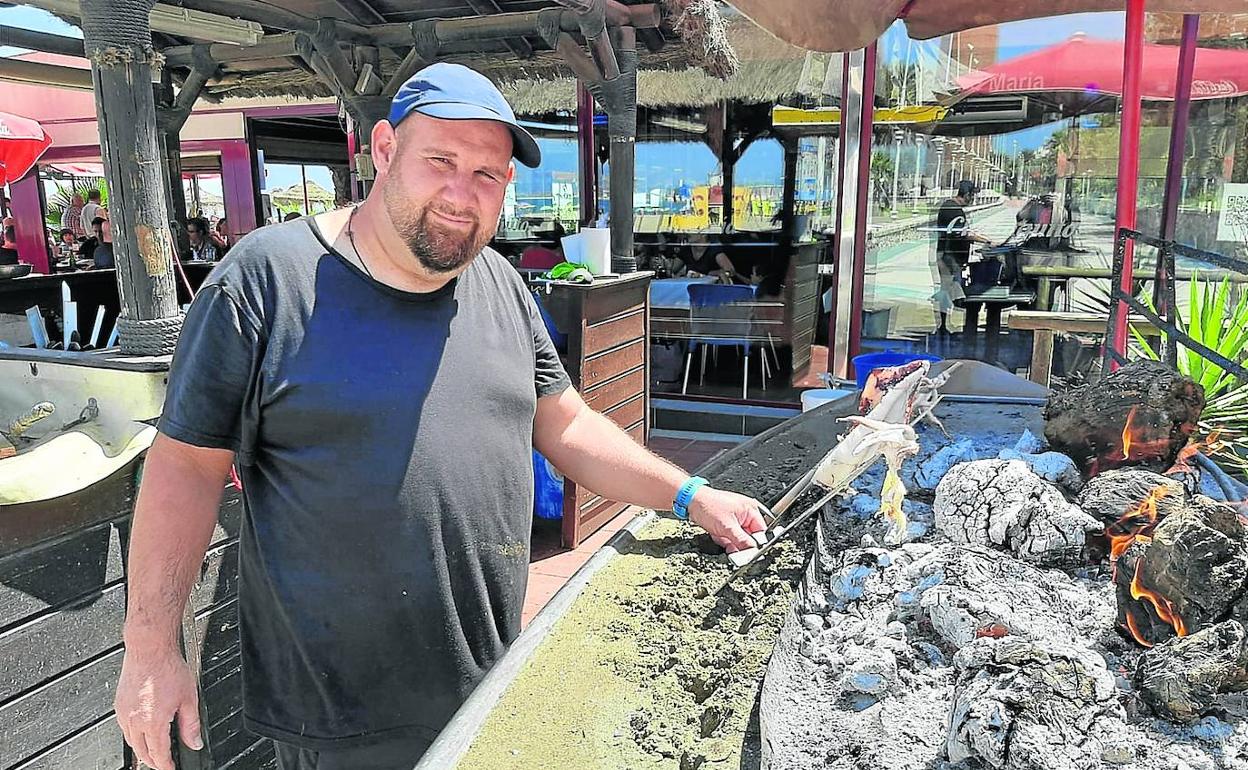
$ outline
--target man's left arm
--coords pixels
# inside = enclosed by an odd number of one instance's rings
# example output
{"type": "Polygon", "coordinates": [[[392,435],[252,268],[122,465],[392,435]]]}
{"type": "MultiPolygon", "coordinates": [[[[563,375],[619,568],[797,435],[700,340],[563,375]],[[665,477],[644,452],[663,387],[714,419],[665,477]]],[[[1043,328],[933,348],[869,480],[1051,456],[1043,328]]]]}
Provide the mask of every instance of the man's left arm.
{"type": "MultiPolygon", "coordinates": [[[[644,448],[606,417],[588,407],[573,387],[539,397],[534,424],[534,446],[565,475],[581,485],[606,498],[656,510],[670,510],[680,487],[691,477],[688,473],[644,448]]],[[[712,488],[708,485],[698,489],[688,507],[690,519],[708,532],[716,543],[731,552],[755,546],[756,542],[745,533],[761,531],[766,525],[757,502],[742,495],[712,488]]]]}

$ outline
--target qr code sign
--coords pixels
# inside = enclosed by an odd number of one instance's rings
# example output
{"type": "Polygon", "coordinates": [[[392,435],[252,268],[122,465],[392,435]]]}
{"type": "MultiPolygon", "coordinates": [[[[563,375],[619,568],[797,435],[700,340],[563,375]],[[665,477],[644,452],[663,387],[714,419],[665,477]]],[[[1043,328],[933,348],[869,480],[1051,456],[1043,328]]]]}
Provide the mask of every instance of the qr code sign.
{"type": "Polygon", "coordinates": [[[1248,184],[1240,183],[1226,183],[1223,190],[1217,237],[1218,241],[1248,244],[1248,184]]]}

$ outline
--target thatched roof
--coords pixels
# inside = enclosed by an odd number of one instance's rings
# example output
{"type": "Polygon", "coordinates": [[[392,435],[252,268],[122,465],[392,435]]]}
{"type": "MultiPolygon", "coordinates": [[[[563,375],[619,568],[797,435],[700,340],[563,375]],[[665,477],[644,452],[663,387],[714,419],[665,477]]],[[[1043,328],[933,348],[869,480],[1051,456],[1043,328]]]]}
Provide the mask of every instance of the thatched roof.
{"type": "MultiPolygon", "coordinates": [[[[268,34],[284,32],[319,16],[335,17],[340,24],[355,24],[357,29],[369,30],[373,24],[392,27],[434,19],[451,19],[475,16],[478,9],[493,8],[505,13],[560,7],[557,0],[493,0],[489,3],[419,3],[373,0],[370,6],[376,17],[366,19],[347,11],[353,4],[323,0],[265,0],[274,13],[263,14],[250,10],[261,6],[249,3],[246,13],[237,13],[245,7],[234,0],[175,0],[182,7],[240,16],[261,24],[268,34]]],[[[738,60],[728,42],[725,23],[718,0],[621,0],[626,4],[657,3],[662,10],[662,23],[657,29],[645,30],[638,47],[642,69],[679,70],[695,66],[715,78],[735,73],[738,60]]],[[[507,39],[483,39],[444,43],[437,59],[470,65],[500,83],[532,79],[548,81],[569,77],[569,67],[540,35],[527,34],[507,39]]],[[[227,63],[217,80],[207,84],[208,95],[218,97],[320,97],[333,95],[304,62],[296,58],[227,63]]],[[[399,69],[406,47],[380,47],[376,73],[385,81],[399,69]]]]}
{"type": "MultiPolygon", "coordinates": [[[[332,20],[344,34],[343,53],[349,61],[366,49],[378,55],[373,72],[385,83],[401,66],[402,59],[418,34],[414,26],[408,38],[407,27],[434,20],[468,20],[473,17],[512,13],[522,15],[546,9],[567,8],[565,0],[515,0],[414,2],[401,0],[371,0],[367,3],[324,0],[166,0],[175,6],[258,23],[266,38],[287,33],[314,34],[318,18],[332,20]],[[375,35],[390,35],[378,46],[375,35]]],[[[738,59],[728,41],[727,24],[721,12],[734,13],[717,0],[618,0],[626,5],[659,5],[662,20],[657,28],[638,30],[640,62],[642,69],[680,70],[695,66],[715,78],[734,74],[738,59]]],[[[541,35],[532,31],[506,38],[446,40],[438,50],[437,60],[468,64],[500,83],[528,80],[555,81],[569,76],[568,66],[541,35]]],[[[235,97],[328,97],[334,94],[299,56],[283,58],[226,62],[204,90],[208,99],[235,97]]],[[[162,49],[186,49],[189,43],[201,41],[190,28],[184,34],[153,34],[155,45],[162,49]]],[[[49,0],[27,0],[36,6],[46,7],[73,24],[79,20],[49,0]]],[[[184,62],[171,68],[179,81],[189,66],[184,62]]],[[[352,71],[359,71],[361,60],[351,62],[352,71]]]]}
{"type": "MultiPolygon", "coordinates": [[[[740,61],[736,74],[724,80],[709,76],[703,70],[691,67],[642,69],[638,75],[638,105],[647,108],[700,108],[723,101],[751,104],[786,102],[819,103],[840,97],[841,54],[823,54],[804,51],[777,40],[739,16],[731,22],[727,31],[728,38],[740,61]]],[[[512,73],[501,72],[500,87],[518,114],[533,116],[574,110],[576,102],[576,80],[561,73],[555,77],[507,77],[512,73]]]]}

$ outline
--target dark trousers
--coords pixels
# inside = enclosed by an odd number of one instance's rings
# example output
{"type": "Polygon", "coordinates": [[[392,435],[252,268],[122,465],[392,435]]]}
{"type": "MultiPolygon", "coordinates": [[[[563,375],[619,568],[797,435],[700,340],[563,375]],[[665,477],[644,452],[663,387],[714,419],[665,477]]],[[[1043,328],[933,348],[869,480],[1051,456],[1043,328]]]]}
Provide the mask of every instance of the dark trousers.
{"type": "Polygon", "coordinates": [[[366,747],[315,751],[280,742],[274,741],[279,770],[412,770],[430,746],[430,742],[420,738],[404,738],[366,747]]]}

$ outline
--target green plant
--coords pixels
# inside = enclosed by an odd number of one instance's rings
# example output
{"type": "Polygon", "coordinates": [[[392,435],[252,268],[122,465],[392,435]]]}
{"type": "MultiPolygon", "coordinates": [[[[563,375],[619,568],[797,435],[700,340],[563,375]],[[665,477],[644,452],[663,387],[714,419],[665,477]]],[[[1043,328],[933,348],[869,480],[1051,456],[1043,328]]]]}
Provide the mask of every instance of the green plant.
{"type": "MultiPolygon", "coordinates": [[[[1197,438],[1212,446],[1222,445],[1215,453],[1220,461],[1244,475],[1248,475],[1248,382],[1178,341],[1177,369],[1203,386],[1207,403],[1201,418],[1200,430],[1197,438]]],[[[1248,292],[1244,292],[1232,307],[1230,278],[1215,284],[1193,276],[1189,284],[1189,305],[1186,320],[1176,312],[1176,325],[1194,340],[1233,362],[1242,363],[1248,355],[1248,292]]],[[[1151,359],[1160,360],[1159,350],[1154,348],[1139,330],[1132,326],[1132,334],[1140,351],[1151,359]]],[[[1153,310],[1151,297],[1144,295],[1144,302],[1153,310]]]]}
{"type": "Polygon", "coordinates": [[[55,192],[46,200],[46,225],[57,230],[60,230],[64,212],[72,203],[72,199],[75,194],[80,195],[83,201],[87,200],[90,191],[99,190],[101,194],[101,206],[108,207],[108,192],[106,182],[102,178],[89,181],[80,181],[74,184],[57,183],[55,192]]]}

